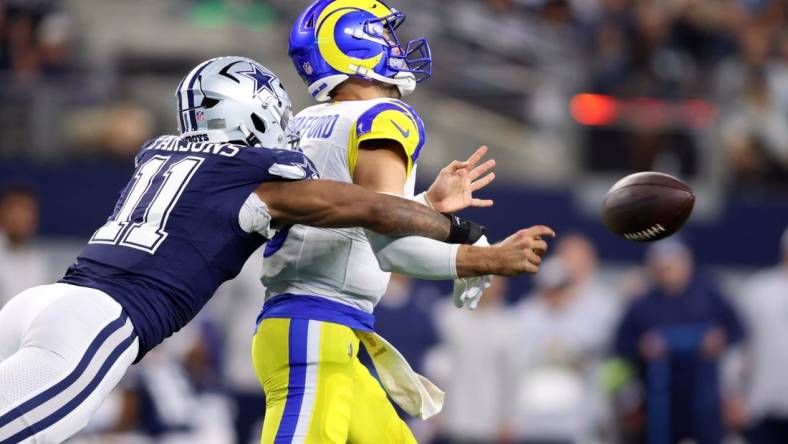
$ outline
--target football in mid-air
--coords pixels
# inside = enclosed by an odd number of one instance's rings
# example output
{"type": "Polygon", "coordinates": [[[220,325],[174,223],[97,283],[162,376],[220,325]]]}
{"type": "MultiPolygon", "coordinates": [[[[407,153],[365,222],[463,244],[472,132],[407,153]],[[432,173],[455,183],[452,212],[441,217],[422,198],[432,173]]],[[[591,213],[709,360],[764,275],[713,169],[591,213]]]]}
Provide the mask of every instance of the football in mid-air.
{"type": "Polygon", "coordinates": [[[656,172],[642,172],[627,176],[615,183],[605,196],[603,204],[603,221],[609,230],[627,240],[645,242],[655,241],[670,236],[679,230],[691,214],[695,202],[695,198],[691,188],[681,181],[670,175],[656,172]]]}

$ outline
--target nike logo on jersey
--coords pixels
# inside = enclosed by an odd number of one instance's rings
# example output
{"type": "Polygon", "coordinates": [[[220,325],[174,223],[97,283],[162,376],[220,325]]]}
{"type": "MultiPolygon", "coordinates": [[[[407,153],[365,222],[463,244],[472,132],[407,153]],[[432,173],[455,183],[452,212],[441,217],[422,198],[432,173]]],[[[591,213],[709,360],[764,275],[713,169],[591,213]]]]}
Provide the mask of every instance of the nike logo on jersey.
{"type": "Polygon", "coordinates": [[[397,124],[394,120],[390,120],[392,123],[402,135],[406,138],[408,138],[410,135],[410,130],[405,130],[397,124]]]}

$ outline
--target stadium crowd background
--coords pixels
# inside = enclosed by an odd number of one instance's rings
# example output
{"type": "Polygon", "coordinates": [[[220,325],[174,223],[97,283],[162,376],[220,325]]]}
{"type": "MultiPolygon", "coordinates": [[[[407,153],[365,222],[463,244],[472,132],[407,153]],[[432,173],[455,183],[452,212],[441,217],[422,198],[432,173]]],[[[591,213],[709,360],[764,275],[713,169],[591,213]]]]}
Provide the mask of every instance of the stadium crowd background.
{"type": "MultiPolygon", "coordinates": [[[[496,185],[484,194],[497,200],[494,209],[465,213],[488,226],[493,240],[519,227],[540,223],[554,226],[560,234],[541,273],[537,277],[495,281],[476,313],[451,308],[446,283],[417,282],[395,275],[378,311],[378,327],[418,369],[435,379],[448,392],[445,412],[430,422],[412,422],[421,442],[450,443],[680,442],[788,442],[788,347],[788,239],[788,147],[788,0],[402,0],[391,3],[408,14],[404,35],[429,37],[435,61],[434,76],[410,99],[427,124],[429,140],[420,162],[420,185],[425,186],[440,167],[486,142],[498,162],[496,185]],[[694,186],[699,203],[682,237],[650,246],[628,243],[606,232],[599,222],[598,208],[605,190],[624,173],[652,169],[675,174],[694,186]]],[[[194,63],[219,55],[247,55],[280,73],[298,110],[310,100],[286,57],[286,39],[290,24],[305,0],[136,0],[0,0],[0,306],[22,289],[57,279],[93,230],[103,222],[132,169],[131,159],[144,139],[176,131],[173,90],[194,63]]],[[[86,432],[72,442],[256,443],[264,402],[249,359],[249,344],[262,294],[256,275],[261,257],[255,255],[237,280],[225,286],[200,318],[135,367],[86,432]]]]}

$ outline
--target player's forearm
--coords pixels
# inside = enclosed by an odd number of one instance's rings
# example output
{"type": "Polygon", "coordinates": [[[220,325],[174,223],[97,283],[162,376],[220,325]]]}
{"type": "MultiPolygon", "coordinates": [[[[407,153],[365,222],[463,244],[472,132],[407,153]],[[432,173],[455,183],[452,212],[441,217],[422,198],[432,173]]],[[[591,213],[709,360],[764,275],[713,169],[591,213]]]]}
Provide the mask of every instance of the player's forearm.
{"type": "Polygon", "coordinates": [[[421,279],[439,280],[483,276],[493,274],[514,274],[502,264],[503,260],[512,260],[497,246],[489,246],[453,245],[417,237],[407,237],[395,239],[372,233],[367,233],[370,244],[382,270],[403,274],[421,279]]]}
{"type": "Polygon", "coordinates": [[[460,278],[490,275],[503,274],[500,266],[500,258],[496,258],[494,247],[477,247],[469,245],[461,245],[457,253],[456,262],[456,273],[460,278]]]}
{"type": "Polygon", "coordinates": [[[516,274],[502,265],[502,259],[497,247],[476,247],[469,245],[452,245],[416,237],[406,237],[399,239],[394,239],[368,232],[368,238],[382,270],[403,274],[420,279],[437,280],[442,280],[490,275],[511,275],[516,274]]]}
{"type": "Polygon", "coordinates": [[[399,197],[386,195],[372,192],[375,196],[369,203],[366,223],[363,227],[377,233],[392,237],[419,236],[440,241],[445,241],[449,239],[451,231],[451,223],[444,215],[413,201],[399,197]]]}
{"type": "MultiPolygon", "coordinates": [[[[536,273],[541,262],[541,256],[547,249],[547,244],[541,237],[555,235],[552,229],[542,226],[536,226],[517,232],[498,244],[491,246],[453,245],[417,237],[409,237],[394,239],[372,233],[367,233],[370,244],[382,269],[425,279],[447,279],[473,277],[490,275],[513,276],[528,272],[536,273]]],[[[481,241],[486,244],[486,237],[481,241]]]]}
{"type": "Polygon", "coordinates": [[[306,181],[267,183],[261,185],[257,191],[261,199],[267,204],[274,223],[279,225],[298,224],[327,228],[362,227],[390,237],[419,236],[442,241],[450,238],[452,223],[447,217],[422,205],[402,198],[380,194],[354,185],[339,182],[323,180],[310,180],[306,181]]]}

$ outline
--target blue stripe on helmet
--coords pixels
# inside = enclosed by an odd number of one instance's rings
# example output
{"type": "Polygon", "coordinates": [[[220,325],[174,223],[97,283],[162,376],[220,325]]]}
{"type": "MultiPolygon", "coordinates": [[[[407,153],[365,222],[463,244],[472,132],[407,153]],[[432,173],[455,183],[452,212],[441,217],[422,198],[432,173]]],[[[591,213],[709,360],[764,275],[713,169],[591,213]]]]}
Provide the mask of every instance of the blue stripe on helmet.
{"type": "Polygon", "coordinates": [[[187,98],[188,114],[190,125],[189,131],[196,131],[197,129],[196,115],[194,109],[196,105],[194,103],[194,96],[192,88],[193,88],[196,80],[204,69],[215,60],[212,59],[203,63],[203,64],[197,67],[193,72],[194,73],[188,81],[187,86],[187,98]]]}

